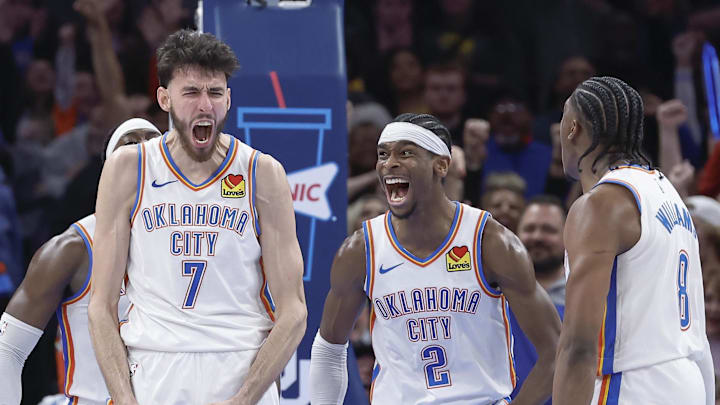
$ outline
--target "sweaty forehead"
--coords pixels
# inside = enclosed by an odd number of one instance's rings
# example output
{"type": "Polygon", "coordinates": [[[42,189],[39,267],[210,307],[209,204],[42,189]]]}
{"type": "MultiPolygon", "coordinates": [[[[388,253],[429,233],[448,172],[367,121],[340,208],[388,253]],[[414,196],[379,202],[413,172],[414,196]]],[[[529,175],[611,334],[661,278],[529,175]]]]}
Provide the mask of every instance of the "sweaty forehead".
{"type": "Polygon", "coordinates": [[[227,80],[224,73],[220,71],[215,71],[202,68],[198,66],[182,66],[175,69],[172,78],[167,86],[184,87],[191,86],[200,88],[209,87],[227,87],[227,80]]]}

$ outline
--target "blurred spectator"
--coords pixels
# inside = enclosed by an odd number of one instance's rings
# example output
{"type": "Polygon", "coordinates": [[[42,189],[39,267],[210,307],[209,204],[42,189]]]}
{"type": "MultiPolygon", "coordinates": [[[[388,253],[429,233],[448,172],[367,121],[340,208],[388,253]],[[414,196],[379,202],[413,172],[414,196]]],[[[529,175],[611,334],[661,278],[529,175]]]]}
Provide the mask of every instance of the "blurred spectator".
{"type": "Polygon", "coordinates": [[[706,333],[709,341],[716,375],[718,375],[720,370],[720,276],[717,274],[707,280],[704,290],[705,296],[706,333]]]}
{"type": "Polygon", "coordinates": [[[490,134],[490,126],[487,120],[472,118],[465,121],[463,133],[463,141],[465,156],[466,174],[464,188],[464,199],[469,202],[472,206],[479,207],[479,200],[482,188],[483,172],[483,166],[487,156],[487,144],[490,134]]]}
{"type": "Polygon", "coordinates": [[[536,117],[534,121],[534,130],[535,140],[548,144],[552,144],[551,133],[550,127],[554,123],[559,123],[561,119],[565,101],[574,91],[579,84],[595,75],[595,68],[586,57],[577,55],[566,58],[560,65],[552,88],[552,95],[549,107],[546,111],[536,117]]]}
{"type": "Polygon", "coordinates": [[[46,148],[54,137],[53,122],[49,115],[28,113],[22,117],[18,124],[17,135],[17,142],[11,149],[14,172],[11,180],[15,194],[21,226],[23,243],[27,256],[23,263],[27,262],[34,251],[50,236],[45,213],[52,201],[42,190],[42,169],[45,164],[46,148]]]}
{"type": "Polygon", "coordinates": [[[718,274],[720,274],[720,202],[711,198],[704,196],[691,196],[685,200],[687,206],[690,211],[696,229],[700,251],[700,256],[703,272],[706,279],[710,276],[711,269],[718,269],[718,274]]]}
{"type": "Polygon", "coordinates": [[[390,92],[388,104],[393,115],[398,115],[404,113],[429,113],[424,97],[424,71],[421,62],[416,53],[408,48],[401,48],[390,52],[388,59],[388,64],[386,72],[388,81],[387,87],[390,92]]]}
{"type": "Polygon", "coordinates": [[[550,134],[552,142],[552,157],[545,186],[545,193],[556,196],[565,202],[565,206],[569,206],[572,204],[568,200],[571,196],[571,191],[574,184],[565,176],[562,160],[562,151],[560,141],[560,123],[553,123],[550,127],[550,134]]]}
{"type": "Polygon", "coordinates": [[[515,96],[509,94],[499,98],[495,104],[490,114],[490,127],[491,135],[487,145],[488,155],[484,168],[484,175],[487,176],[495,172],[510,171],[518,173],[526,182],[525,196],[529,198],[544,191],[553,151],[549,145],[538,142],[533,139],[532,126],[533,117],[525,103],[515,96]]]}
{"type": "Polygon", "coordinates": [[[716,142],[714,147],[701,173],[698,184],[698,192],[703,195],[709,196],[715,198],[720,198],[720,142],[716,142]]]}
{"type": "Polygon", "coordinates": [[[463,115],[463,110],[466,100],[466,94],[465,90],[466,80],[465,72],[461,66],[453,64],[448,64],[444,65],[434,65],[427,68],[425,75],[425,102],[431,114],[437,117],[447,128],[450,132],[452,137],[452,143],[459,146],[463,146],[462,131],[464,122],[463,115]]]}
{"type": "Polygon", "coordinates": [[[564,306],[565,298],[565,292],[564,251],[563,232],[566,214],[561,200],[554,196],[546,195],[538,195],[529,201],[519,221],[517,235],[525,246],[533,262],[536,279],[548,293],[555,306],[564,306]]]}
{"type": "Polygon", "coordinates": [[[387,200],[384,196],[376,193],[366,193],[360,197],[354,202],[348,206],[347,214],[348,234],[349,235],[362,228],[362,222],[373,218],[384,213],[388,210],[387,200]]]}
{"type": "MultiPolygon", "coordinates": [[[[517,233],[527,250],[533,262],[536,279],[549,295],[562,318],[564,311],[566,281],[564,267],[564,253],[563,232],[566,214],[561,200],[554,196],[548,195],[538,195],[529,201],[527,206],[520,219],[517,233]]],[[[537,360],[537,351],[519,326],[514,315],[511,310],[510,318],[514,339],[513,349],[518,382],[511,396],[516,395],[537,360]]]]}
{"type": "Polygon", "coordinates": [[[9,151],[0,146],[0,159],[3,163],[0,167],[0,297],[9,298],[20,283],[24,275],[21,240],[21,231],[13,194],[6,172],[11,172],[12,166],[9,151]]]}
{"type": "Polygon", "coordinates": [[[507,172],[503,173],[495,173],[487,177],[485,183],[485,191],[481,199],[481,208],[489,212],[501,224],[513,232],[516,233],[518,223],[520,216],[524,209],[525,205],[526,184],[522,177],[512,172],[507,172]]]}
{"type": "Polygon", "coordinates": [[[443,186],[446,196],[452,201],[461,201],[464,195],[464,182],[466,175],[466,169],[465,154],[463,149],[456,145],[452,145],[451,152],[451,163],[447,174],[444,179],[443,186]]]}
{"type": "Polygon", "coordinates": [[[412,46],[414,37],[412,21],[413,13],[413,2],[410,0],[377,0],[374,9],[375,19],[376,49],[381,53],[396,48],[412,46]]]}
{"type": "Polygon", "coordinates": [[[377,142],[383,129],[392,119],[390,115],[384,107],[377,103],[371,102],[354,106],[348,123],[349,131],[349,154],[348,159],[349,169],[348,190],[348,200],[352,201],[361,193],[374,189],[378,183],[375,168],[377,160],[377,142]]]}
{"type": "Polygon", "coordinates": [[[363,386],[365,389],[368,396],[370,396],[370,389],[372,385],[372,376],[374,368],[375,358],[373,350],[371,345],[367,344],[368,345],[353,345],[354,353],[355,353],[358,370],[363,386]]]}

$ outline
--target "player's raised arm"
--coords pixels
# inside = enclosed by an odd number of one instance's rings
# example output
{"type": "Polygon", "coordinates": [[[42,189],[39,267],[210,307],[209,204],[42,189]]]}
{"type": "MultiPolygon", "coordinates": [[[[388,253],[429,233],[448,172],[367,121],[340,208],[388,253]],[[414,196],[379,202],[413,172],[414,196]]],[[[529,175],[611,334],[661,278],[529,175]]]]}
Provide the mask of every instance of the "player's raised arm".
{"type": "Polygon", "coordinates": [[[0,336],[0,404],[19,404],[21,399],[21,375],[24,362],[37,343],[46,325],[62,298],[63,292],[77,270],[87,259],[85,244],[80,236],[71,228],[54,237],[47,242],[34,254],[23,281],[12,297],[0,321],[0,329],[4,329],[0,336]]]}
{"type": "Polygon", "coordinates": [[[511,232],[494,220],[490,218],[483,233],[482,246],[483,267],[489,280],[494,280],[499,286],[506,298],[521,327],[537,350],[538,359],[512,404],[542,404],[549,398],[552,390],[552,380],[557,343],[559,338],[561,325],[559,316],[547,293],[536,281],[531,260],[521,241],[511,232]]]}
{"type": "Polygon", "coordinates": [[[305,302],[303,282],[303,259],[297,238],[293,203],[285,171],[280,163],[269,155],[261,155],[258,160],[256,202],[261,232],[260,239],[264,269],[272,297],[275,303],[275,322],[272,329],[257,355],[239,392],[229,402],[238,401],[252,404],[256,403],[280,374],[300,343],[306,328],[307,309],[305,302]]]}
{"type": "Polygon", "coordinates": [[[359,230],[345,240],[335,256],[331,271],[330,288],[324,306],[320,328],[312,347],[310,371],[311,403],[316,405],[342,404],[348,383],[346,357],[348,340],[356,319],[362,310],[367,299],[363,287],[366,275],[364,239],[363,230],[359,230]]]}
{"type": "Polygon", "coordinates": [[[126,349],[120,337],[118,326],[118,288],[122,283],[126,268],[130,235],[130,217],[136,194],[138,162],[138,149],[134,146],[128,146],[117,150],[105,163],[99,185],[96,207],[96,225],[93,254],[93,272],[91,284],[91,296],[88,308],[89,327],[94,349],[109,392],[115,404],[131,404],[136,403],[130,383],[126,349]]]}
{"type": "Polygon", "coordinates": [[[637,206],[630,192],[620,186],[605,184],[596,188],[576,201],[569,212],[566,224],[565,241],[570,269],[566,293],[566,306],[561,337],[556,360],[557,364],[553,387],[553,404],[585,404],[592,400],[598,365],[598,341],[608,294],[615,257],[631,247],[640,237],[640,223],[637,206]]]}

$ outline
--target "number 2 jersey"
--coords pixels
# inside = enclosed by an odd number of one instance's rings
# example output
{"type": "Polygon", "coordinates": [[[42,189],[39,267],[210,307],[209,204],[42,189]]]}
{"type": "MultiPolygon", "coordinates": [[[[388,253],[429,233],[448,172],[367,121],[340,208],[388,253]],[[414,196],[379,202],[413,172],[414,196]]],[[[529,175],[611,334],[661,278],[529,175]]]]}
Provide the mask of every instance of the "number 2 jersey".
{"type": "Polygon", "coordinates": [[[505,297],[486,282],[482,267],[481,243],[483,229],[490,215],[486,212],[456,202],[455,216],[448,235],[440,247],[427,258],[419,258],[403,248],[395,234],[389,212],[364,223],[367,274],[365,289],[371,301],[371,337],[376,360],[371,391],[371,401],[375,404],[434,404],[438,403],[487,404],[503,403],[513,390],[516,380],[512,356],[512,336],[508,319],[508,310],[505,297]]]}
{"type": "Polygon", "coordinates": [[[254,207],[255,173],[259,153],[231,136],[226,158],[209,178],[198,184],[191,182],[174,162],[166,144],[166,135],[138,145],[138,187],[135,207],[131,211],[131,230],[127,274],[127,295],[131,304],[127,318],[121,325],[121,336],[128,348],[167,352],[209,352],[259,350],[273,324],[273,305],[263,271],[258,236],[260,231],[254,207]]]}
{"type": "Polygon", "coordinates": [[[604,175],[598,184],[609,183],[626,187],[634,196],[640,213],[641,235],[635,246],[616,257],[612,270],[608,296],[604,310],[604,319],[599,339],[598,375],[608,375],[686,357],[692,360],[704,353],[707,342],[705,325],[704,297],[697,234],[689,212],[676,190],[661,172],[638,166],[620,166],[604,175]]]}

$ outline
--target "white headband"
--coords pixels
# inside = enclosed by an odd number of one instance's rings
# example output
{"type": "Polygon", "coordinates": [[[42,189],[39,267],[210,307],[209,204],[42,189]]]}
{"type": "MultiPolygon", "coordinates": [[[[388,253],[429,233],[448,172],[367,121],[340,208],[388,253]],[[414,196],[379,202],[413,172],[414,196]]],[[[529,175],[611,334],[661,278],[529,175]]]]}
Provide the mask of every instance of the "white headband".
{"type": "Polygon", "coordinates": [[[146,130],[155,132],[159,135],[161,135],[160,130],[147,120],[140,118],[131,118],[121,124],[113,133],[107,147],[105,154],[106,160],[110,156],[115,149],[117,144],[122,136],[131,131],[138,130],[146,130]]]}
{"type": "Polygon", "coordinates": [[[451,154],[446,144],[433,132],[421,126],[407,122],[393,122],[385,126],[378,141],[378,145],[385,143],[399,141],[409,141],[414,143],[420,147],[437,155],[451,157],[451,154]]]}

